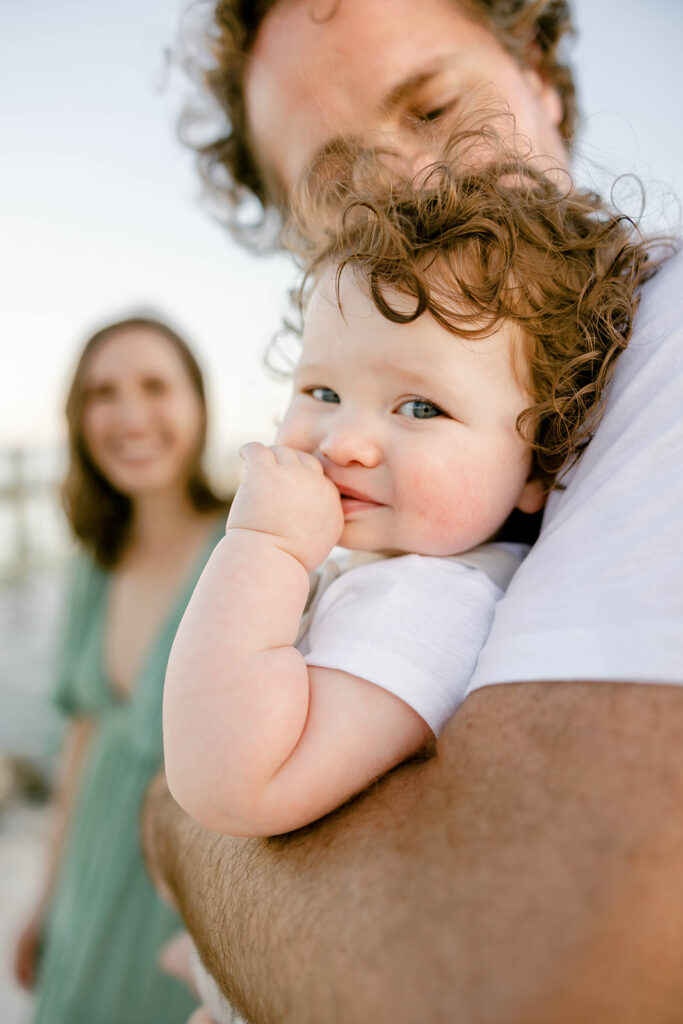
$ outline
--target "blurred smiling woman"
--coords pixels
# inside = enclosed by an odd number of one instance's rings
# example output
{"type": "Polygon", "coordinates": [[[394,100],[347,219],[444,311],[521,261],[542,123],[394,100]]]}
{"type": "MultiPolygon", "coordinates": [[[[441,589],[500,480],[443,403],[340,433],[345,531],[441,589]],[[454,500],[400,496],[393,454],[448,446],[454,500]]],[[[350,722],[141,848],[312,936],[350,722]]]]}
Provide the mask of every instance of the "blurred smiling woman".
{"type": "Polygon", "coordinates": [[[163,974],[156,963],[160,948],[178,925],[178,919],[158,898],[146,876],[139,847],[138,820],[143,793],[162,758],[161,699],[166,662],[175,630],[204,563],[222,533],[227,505],[211,488],[200,465],[208,423],[202,373],[188,346],[171,328],[156,319],[134,318],[107,325],[86,342],[66,401],[71,456],[62,492],[66,513],[83,550],[74,567],[67,600],[55,699],[70,720],[57,799],[58,817],[42,900],[19,940],[16,961],[17,977],[29,988],[37,977],[38,998],[34,1024],[139,1024],[184,1022],[194,1005],[180,984],[163,974]]]}

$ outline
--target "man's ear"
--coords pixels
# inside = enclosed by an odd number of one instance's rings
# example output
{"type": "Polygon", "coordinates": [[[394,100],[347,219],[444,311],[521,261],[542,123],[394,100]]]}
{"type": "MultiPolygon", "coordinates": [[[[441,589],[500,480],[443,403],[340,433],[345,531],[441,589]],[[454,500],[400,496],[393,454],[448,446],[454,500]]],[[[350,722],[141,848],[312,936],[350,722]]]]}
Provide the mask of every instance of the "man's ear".
{"type": "Polygon", "coordinates": [[[534,478],[527,481],[521,493],[516,506],[520,511],[528,514],[532,514],[539,511],[544,507],[547,496],[547,484],[542,478],[534,478]]]}

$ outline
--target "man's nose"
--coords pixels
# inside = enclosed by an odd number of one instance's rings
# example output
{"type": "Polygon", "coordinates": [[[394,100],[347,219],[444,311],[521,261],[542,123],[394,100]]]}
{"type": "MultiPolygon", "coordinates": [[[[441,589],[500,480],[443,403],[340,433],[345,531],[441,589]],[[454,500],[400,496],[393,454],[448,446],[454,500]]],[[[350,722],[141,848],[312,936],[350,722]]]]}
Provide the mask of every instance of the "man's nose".
{"type": "Polygon", "coordinates": [[[422,184],[420,177],[437,163],[439,159],[439,149],[433,137],[433,132],[428,135],[414,130],[411,134],[404,133],[402,140],[402,151],[406,164],[406,172],[410,178],[415,180],[416,188],[422,184]]]}
{"type": "Polygon", "coordinates": [[[348,415],[337,419],[335,423],[330,425],[320,442],[318,448],[322,457],[339,466],[345,466],[355,463],[368,467],[376,466],[381,460],[381,445],[378,432],[369,421],[348,415]]]}
{"type": "Polygon", "coordinates": [[[414,180],[417,188],[421,183],[421,177],[441,159],[439,145],[434,130],[425,128],[419,124],[398,128],[385,128],[381,127],[374,132],[368,132],[361,136],[361,141],[364,146],[373,146],[380,153],[379,162],[374,158],[370,158],[367,169],[362,163],[354,166],[354,173],[371,175],[374,181],[384,177],[388,183],[394,180],[406,182],[414,180]]]}

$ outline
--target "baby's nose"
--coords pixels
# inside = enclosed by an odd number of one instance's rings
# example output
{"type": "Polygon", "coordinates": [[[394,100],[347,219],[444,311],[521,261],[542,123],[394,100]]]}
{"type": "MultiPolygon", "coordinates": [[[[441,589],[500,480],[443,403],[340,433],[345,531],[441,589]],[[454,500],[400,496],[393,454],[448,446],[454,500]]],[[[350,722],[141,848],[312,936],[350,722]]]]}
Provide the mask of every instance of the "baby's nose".
{"type": "Polygon", "coordinates": [[[368,467],[376,465],[381,459],[381,448],[377,434],[360,421],[348,420],[344,423],[340,423],[326,432],[319,445],[319,451],[322,457],[338,465],[346,465],[357,463],[368,467]]]}

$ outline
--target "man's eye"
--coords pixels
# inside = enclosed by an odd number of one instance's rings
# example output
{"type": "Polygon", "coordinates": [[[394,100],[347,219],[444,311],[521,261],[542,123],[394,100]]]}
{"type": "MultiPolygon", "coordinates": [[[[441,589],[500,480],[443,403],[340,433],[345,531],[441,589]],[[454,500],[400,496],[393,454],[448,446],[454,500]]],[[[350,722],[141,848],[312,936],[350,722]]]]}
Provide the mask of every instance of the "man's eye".
{"type": "Polygon", "coordinates": [[[316,387],[309,389],[307,393],[313,398],[318,401],[333,403],[339,403],[340,399],[337,393],[332,389],[325,387],[316,387]]]}
{"type": "Polygon", "coordinates": [[[438,122],[443,117],[452,115],[458,101],[456,97],[447,101],[437,105],[427,105],[423,108],[416,111],[415,116],[423,124],[438,122]]]}
{"type": "Polygon", "coordinates": [[[447,108],[442,106],[422,113],[420,118],[425,122],[433,122],[439,120],[443,115],[447,108]]]}
{"type": "Polygon", "coordinates": [[[430,402],[420,399],[412,399],[402,403],[397,410],[398,414],[408,417],[418,419],[428,419],[442,416],[445,414],[439,408],[430,402]]]}

